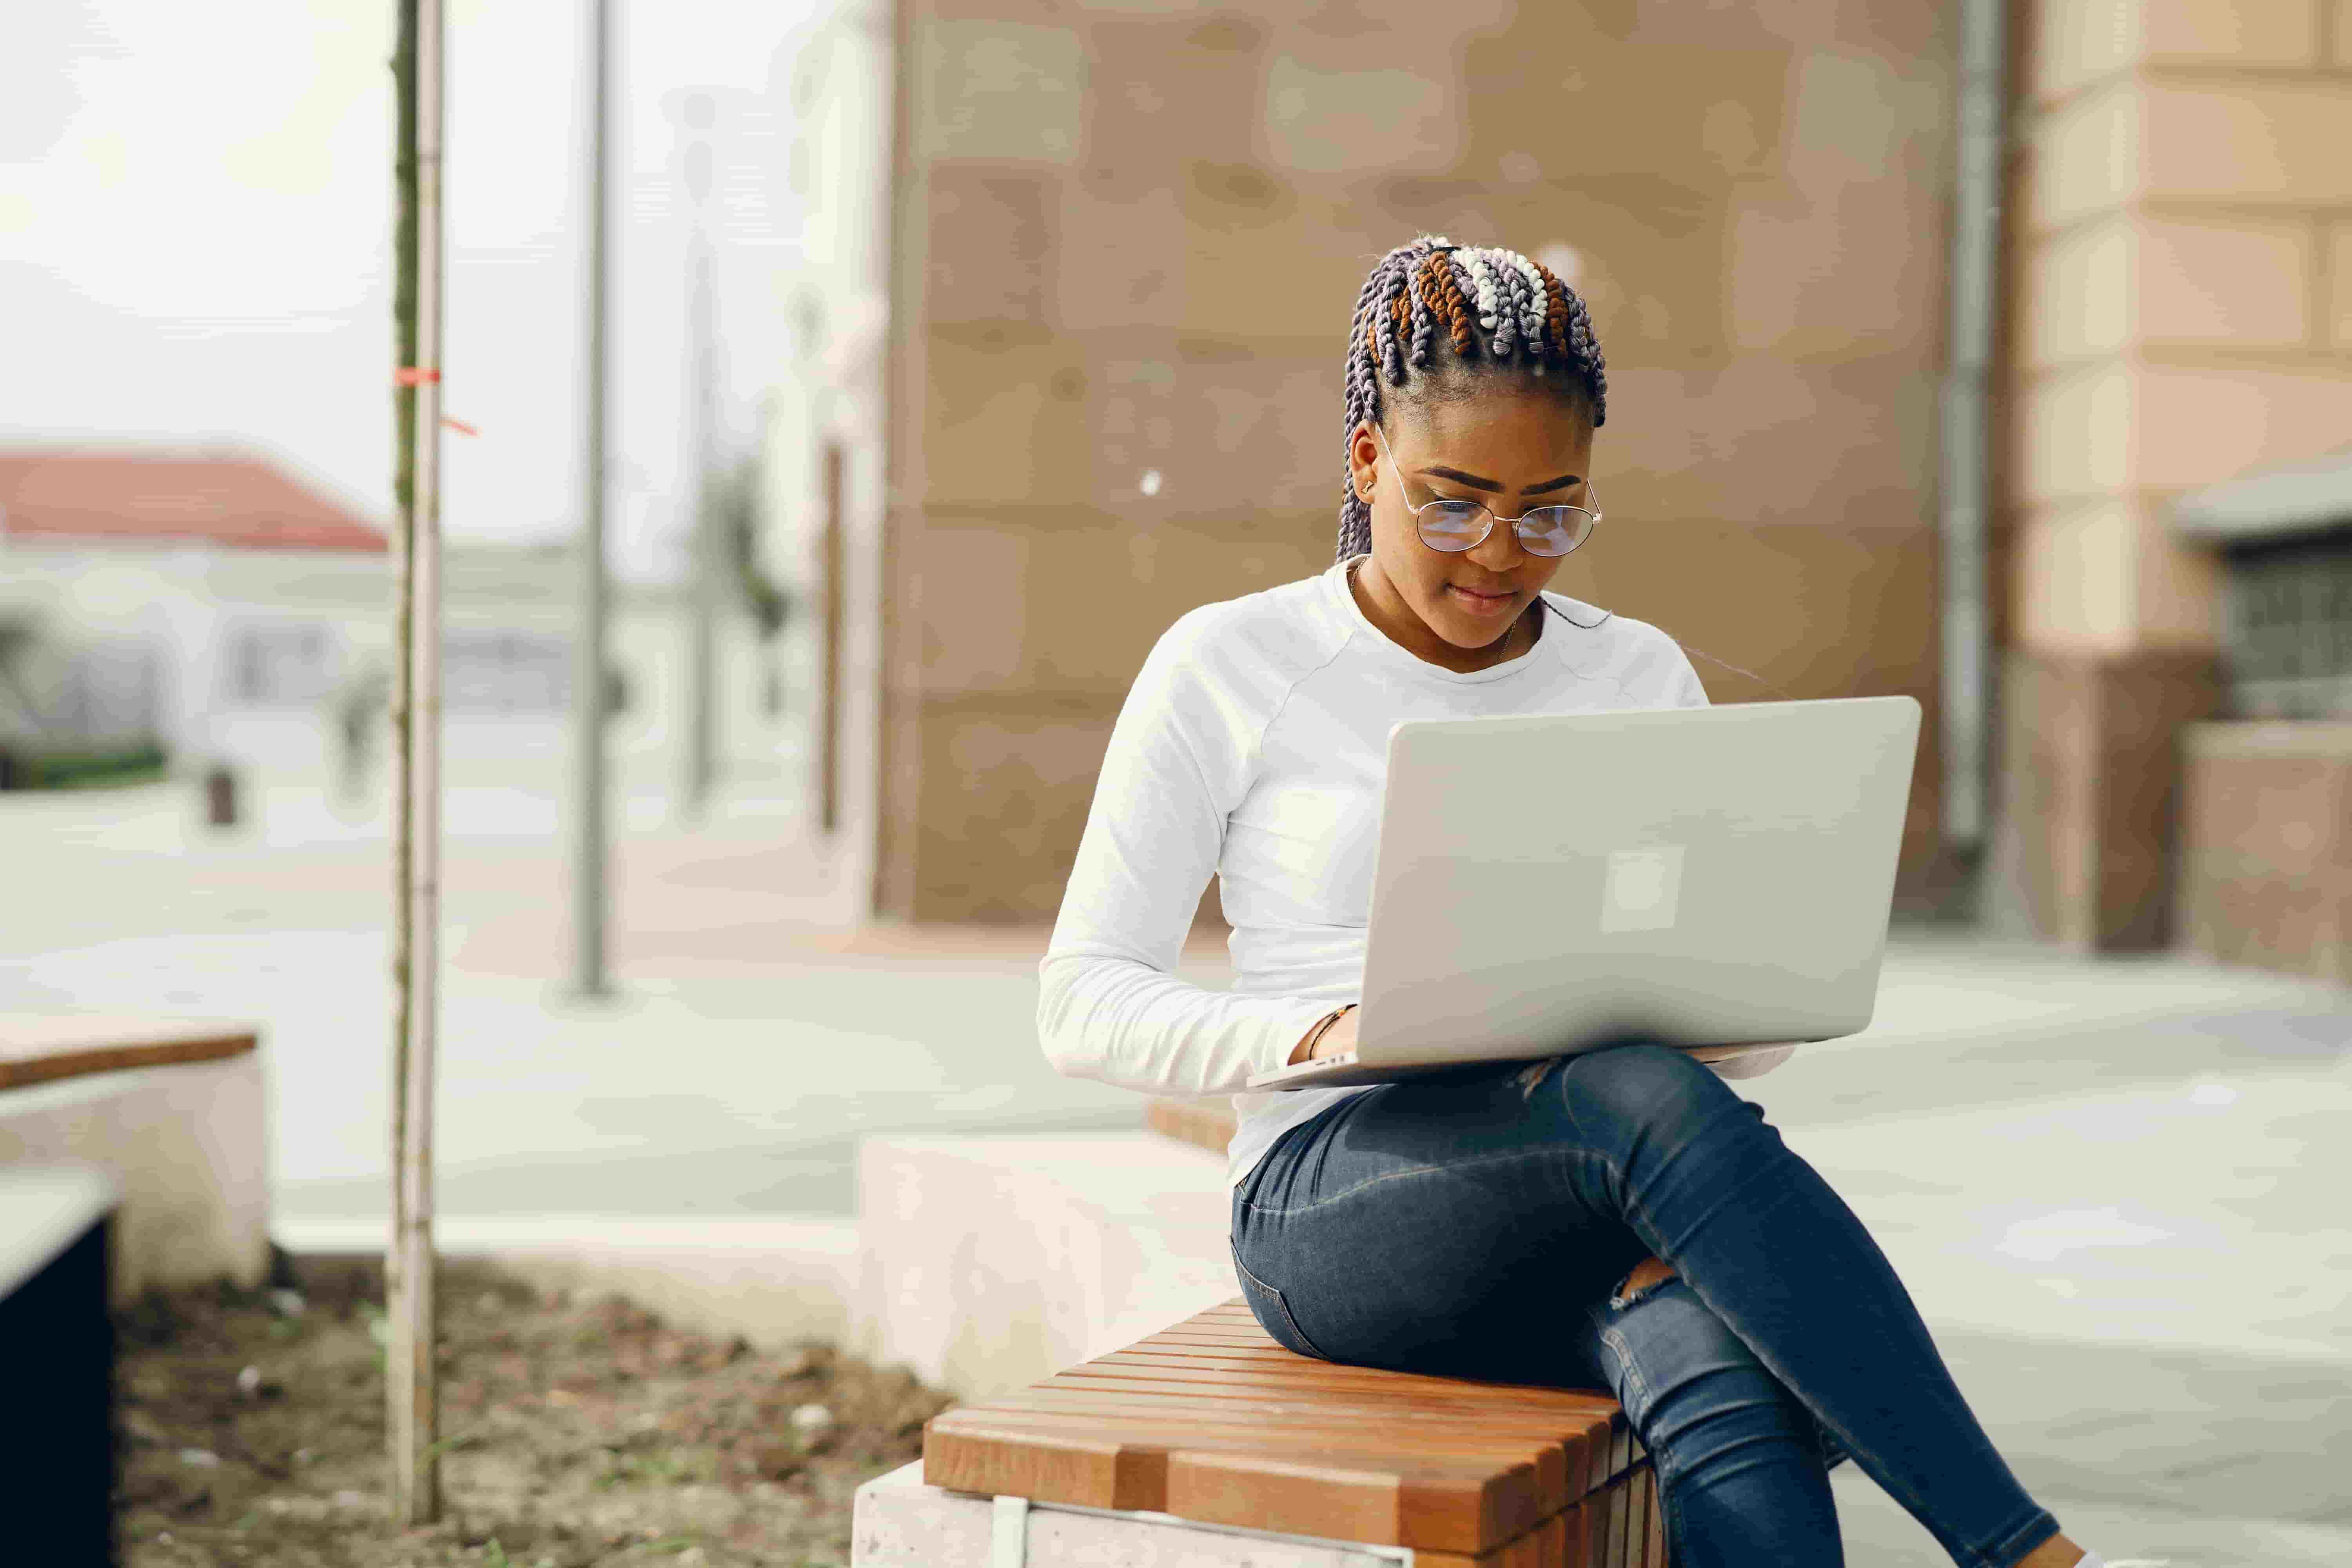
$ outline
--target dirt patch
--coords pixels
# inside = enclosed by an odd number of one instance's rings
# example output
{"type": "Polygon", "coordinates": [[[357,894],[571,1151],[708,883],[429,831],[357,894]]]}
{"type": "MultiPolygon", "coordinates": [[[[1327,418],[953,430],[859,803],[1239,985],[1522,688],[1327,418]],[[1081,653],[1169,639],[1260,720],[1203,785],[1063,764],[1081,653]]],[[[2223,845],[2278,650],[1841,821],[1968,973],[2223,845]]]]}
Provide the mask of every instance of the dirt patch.
{"type": "Polygon", "coordinates": [[[563,1568],[624,1563],[822,1568],[848,1563],[851,1493],[864,1480],[919,1457],[922,1424],[950,1402],[903,1372],[879,1371],[816,1343],[776,1355],[672,1329],[625,1301],[547,1295],[481,1264],[445,1263],[441,1275],[444,1522],[404,1532],[387,1521],[381,1266],[372,1259],[298,1259],[277,1289],[208,1289],[154,1294],[119,1315],[117,1534],[127,1568],[256,1564],[272,1568],[407,1568],[455,1563],[563,1568]]]}

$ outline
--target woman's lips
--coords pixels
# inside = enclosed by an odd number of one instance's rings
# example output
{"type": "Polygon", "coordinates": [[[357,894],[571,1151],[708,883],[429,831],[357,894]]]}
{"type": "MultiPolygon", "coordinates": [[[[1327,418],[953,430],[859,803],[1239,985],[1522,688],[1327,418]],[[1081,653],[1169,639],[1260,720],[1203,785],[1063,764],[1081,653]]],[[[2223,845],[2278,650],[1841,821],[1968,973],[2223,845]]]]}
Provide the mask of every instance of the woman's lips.
{"type": "Polygon", "coordinates": [[[1510,593],[1486,595],[1448,584],[1447,590],[1456,604],[1472,614],[1484,616],[1498,615],[1507,610],[1517,596],[1510,593]]]}

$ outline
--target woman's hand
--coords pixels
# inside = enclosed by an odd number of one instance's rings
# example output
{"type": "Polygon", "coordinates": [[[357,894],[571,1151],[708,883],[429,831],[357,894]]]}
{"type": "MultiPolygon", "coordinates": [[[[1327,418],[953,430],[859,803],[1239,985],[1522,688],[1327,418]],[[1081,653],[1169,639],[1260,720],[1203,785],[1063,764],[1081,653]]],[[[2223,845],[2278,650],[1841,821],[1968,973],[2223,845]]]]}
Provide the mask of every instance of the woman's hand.
{"type": "Polygon", "coordinates": [[[1353,1049],[1356,1042],[1358,1010],[1352,1007],[1315,1038],[1312,1050],[1308,1050],[1308,1038],[1315,1033],[1312,1026],[1294,1048],[1289,1059],[1291,1065],[1328,1057],[1353,1049]]]}

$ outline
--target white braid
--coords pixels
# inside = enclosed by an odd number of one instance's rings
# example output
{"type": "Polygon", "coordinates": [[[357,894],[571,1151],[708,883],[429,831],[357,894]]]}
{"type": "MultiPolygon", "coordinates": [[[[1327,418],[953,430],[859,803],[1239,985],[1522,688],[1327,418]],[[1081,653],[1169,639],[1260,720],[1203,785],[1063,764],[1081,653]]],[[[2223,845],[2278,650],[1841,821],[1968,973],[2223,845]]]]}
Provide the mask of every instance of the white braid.
{"type": "Polygon", "coordinates": [[[1475,298],[1481,326],[1491,332],[1497,324],[1498,292],[1495,278],[1486,259],[1489,253],[1485,247],[1469,247],[1457,252],[1473,279],[1475,298]]]}
{"type": "Polygon", "coordinates": [[[1549,308],[1549,296],[1540,272],[1532,261],[1518,252],[1509,252],[1510,258],[1529,285],[1531,300],[1522,314],[1522,334],[1530,342],[1540,343],[1543,340],[1549,308]]]}

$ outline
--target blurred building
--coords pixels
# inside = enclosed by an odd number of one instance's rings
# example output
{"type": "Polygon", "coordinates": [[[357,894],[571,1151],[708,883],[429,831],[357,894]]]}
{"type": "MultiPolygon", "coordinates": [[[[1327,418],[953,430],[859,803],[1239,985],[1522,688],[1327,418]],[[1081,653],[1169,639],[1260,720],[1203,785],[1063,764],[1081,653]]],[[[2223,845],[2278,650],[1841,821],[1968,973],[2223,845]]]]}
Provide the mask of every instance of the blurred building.
{"type": "MultiPolygon", "coordinates": [[[[390,686],[393,569],[382,529],[342,502],[251,451],[108,446],[0,450],[0,626],[16,629],[0,646],[0,721],[26,740],[68,745],[152,737],[184,767],[227,763],[266,782],[373,790],[383,782],[381,734],[390,686]]],[[[489,780],[551,799],[560,794],[567,745],[577,582],[567,546],[458,542],[446,547],[443,661],[446,766],[454,782],[489,780]]],[[[664,795],[674,781],[688,669],[680,625],[689,607],[676,587],[623,584],[616,595],[611,646],[622,701],[612,745],[623,786],[664,795]]],[[[730,605],[718,618],[724,774],[737,791],[782,797],[799,784],[775,746],[777,683],[762,678],[776,651],[761,647],[745,616],[730,605]]]]}
{"type": "Polygon", "coordinates": [[[2352,503],[2323,477],[2213,490],[2220,482],[2309,463],[2352,435],[2352,19],[2341,4],[2046,0],[2021,11],[2013,81],[2008,504],[2003,835],[1990,891],[2011,924],[2081,945],[2144,948],[2181,935],[2216,954],[2343,978],[2352,953],[2352,815],[2344,683],[2303,685],[2292,714],[2273,701],[2265,669],[2344,673],[2352,604],[2336,593],[2352,503]],[[2284,605],[2284,617],[2226,614],[2233,581],[2242,608],[2284,605]]]}
{"type": "Polygon", "coordinates": [[[1598,447],[1610,521],[1558,579],[1571,593],[1662,626],[1693,649],[1716,701],[1903,691],[1928,707],[1897,905],[1986,913],[2005,928],[2099,948],[2158,946],[2180,931],[2262,930],[2216,951],[2341,973],[2352,890],[2342,731],[2315,715],[2227,728],[2223,546],[2172,524],[2177,502],[2217,480],[2315,458],[2352,428],[2352,21],[2338,0],[2256,7],[2073,0],[2007,5],[2006,157],[1997,387],[1990,755],[1941,755],[1938,384],[1947,368],[1960,4],[1410,5],[1378,0],[1253,7],[877,0],[839,11],[802,83],[800,163],[841,272],[814,261],[794,300],[824,371],[778,394],[771,444],[788,449],[788,552],[835,602],[849,770],[835,776],[873,859],[875,911],[914,920],[1042,920],[1055,909],[1112,719],[1151,641],[1183,610],[1313,573],[1329,562],[1341,479],[1341,356],[1355,292],[1372,260],[1421,231],[1511,246],[1547,260],[1590,300],[1610,363],[1611,418],[1598,447]],[[1953,768],[1990,771],[1997,819],[1982,862],[1941,841],[1940,797],[1953,768]],[[2293,789],[2210,761],[2251,748],[2336,782],[2293,789]],[[855,500],[824,505],[826,451],[855,500]],[[887,354],[869,334],[887,277],[887,354]]]}
{"type": "Polygon", "coordinates": [[[249,453],[101,447],[0,450],[0,614],[16,627],[5,678],[16,744],[67,748],[151,741],[183,759],[246,752],[272,759],[288,739],[270,720],[289,709],[309,711],[331,691],[346,655],[345,624],[362,613],[381,614],[385,542],[383,532],[347,506],[249,453]]]}

